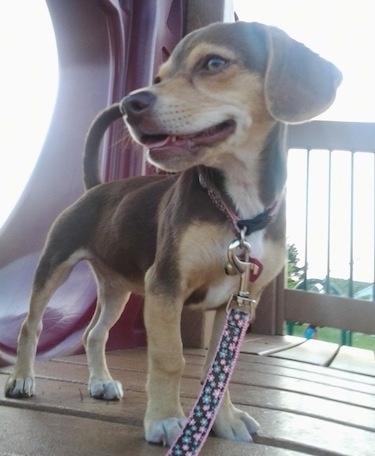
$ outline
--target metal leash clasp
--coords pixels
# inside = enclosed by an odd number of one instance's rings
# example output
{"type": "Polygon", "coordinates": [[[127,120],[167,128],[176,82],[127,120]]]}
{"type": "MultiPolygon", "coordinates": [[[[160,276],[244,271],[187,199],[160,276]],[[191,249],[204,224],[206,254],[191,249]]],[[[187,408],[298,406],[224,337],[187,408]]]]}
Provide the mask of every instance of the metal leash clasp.
{"type": "Polygon", "coordinates": [[[250,321],[255,320],[255,311],[257,302],[250,297],[249,286],[250,275],[251,271],[255,265],[252,264],[250,256],[251,252],[251,245],[245,238],[245,232],[241,230],[241,238],[236,239],[229,244],[228,251],[228,261],[225,268],[227,274],[230,275],[240,274],[240,285],[237,295],[232,294],[227,305],[227,311],[234,308],[244,311],[250,314],[250,321]]]}

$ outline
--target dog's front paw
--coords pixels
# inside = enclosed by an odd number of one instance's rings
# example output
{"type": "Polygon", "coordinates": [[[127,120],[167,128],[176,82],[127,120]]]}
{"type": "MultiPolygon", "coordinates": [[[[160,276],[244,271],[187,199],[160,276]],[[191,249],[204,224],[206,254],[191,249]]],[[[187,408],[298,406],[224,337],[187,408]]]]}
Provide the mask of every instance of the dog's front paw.
{"type": "Polygon", "coordinates": [[[95,398],[109,401],[113,401],[120,400],[123,396],[123,389],[121,383],[117,381],[113,380],[109,380],[107,381],[90,381],[88,387],[90,395],[95,398]]]}
{"type": "Polygon", "coordinates": [[[257,433],[260,428],[259,424],[250,416],[246,413],[234,407],[230,408],[232,409],[226,411],[226,413],[219,413],[214,423],[213,430],[216,436],[230,440],[253,442],[252,435],[257,433]]]}
{"type": "Polygon", "coordinates": [[[145,429],[145,438],[149,443],[160,444],[164,446],[170,446],[176,439],[179,435],[186,422],[186,418],[169,418],[164,420],[145,421],[144,425],[145,429]]]}
{"type": "Polygon", "coordinates": [[[27,376],[23,377],[16,375],[10,375],[5,385],[5,396],[11,398],[28,398],[34,395],[35,389],[35,378],[32,376],[27,376]]]}

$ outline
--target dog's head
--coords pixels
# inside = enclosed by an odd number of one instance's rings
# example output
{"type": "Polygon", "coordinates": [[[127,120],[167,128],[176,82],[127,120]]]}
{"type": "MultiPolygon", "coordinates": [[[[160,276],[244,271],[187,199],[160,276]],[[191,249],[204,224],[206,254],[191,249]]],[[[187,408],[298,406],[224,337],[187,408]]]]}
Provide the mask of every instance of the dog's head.
{"type": "Polygon", "coordinates": [[[306,121],[325,111],[334,101],[336,90],[341,81],[341,74],[336,67],[290,37],[279,29],[256,23],[237,22],[232,24],[214,24],[191,33],[178,44],[168,61],[162,65],[152,85],[131,93],[121,101],[120,107],[129,130],[135,140],[149,149],[149,160],[160,168],[169,171],[180,171],[195,165],[219,166],[229,151],[239,153],[243,151],[255,153],[261,149],[268,134],[275,122],[294,123],[306,121]]]}

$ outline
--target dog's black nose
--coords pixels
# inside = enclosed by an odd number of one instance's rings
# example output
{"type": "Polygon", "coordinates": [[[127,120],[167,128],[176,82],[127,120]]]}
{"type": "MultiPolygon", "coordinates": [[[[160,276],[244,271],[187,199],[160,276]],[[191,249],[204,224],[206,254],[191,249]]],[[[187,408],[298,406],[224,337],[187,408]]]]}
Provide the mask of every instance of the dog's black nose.
{"type": "Polygon", "coordinates": [[[139,91],[135,93],[129,95],[122,99],[120,103],[120,110],[123,115],[126,115],[129,120],[135,119],[144,114],[152,107],[156,99],[156,97],[152,92],[144,90],[145,91],[139,91]]]}

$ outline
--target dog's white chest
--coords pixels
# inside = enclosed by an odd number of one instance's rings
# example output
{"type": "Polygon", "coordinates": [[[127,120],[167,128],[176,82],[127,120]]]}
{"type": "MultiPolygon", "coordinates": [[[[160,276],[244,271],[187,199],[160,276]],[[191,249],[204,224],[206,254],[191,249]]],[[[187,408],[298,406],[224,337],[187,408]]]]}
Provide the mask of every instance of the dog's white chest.
{"type": "Polygon", "coordinates": [[[237,292],[239,287],[240,280],[240,276],[226,276],[222,281],[210,287],[203,302],[199,303],[201,308],[208,309],[216,308],[222,305],[228,301],[232,294],[237,292]]]}

